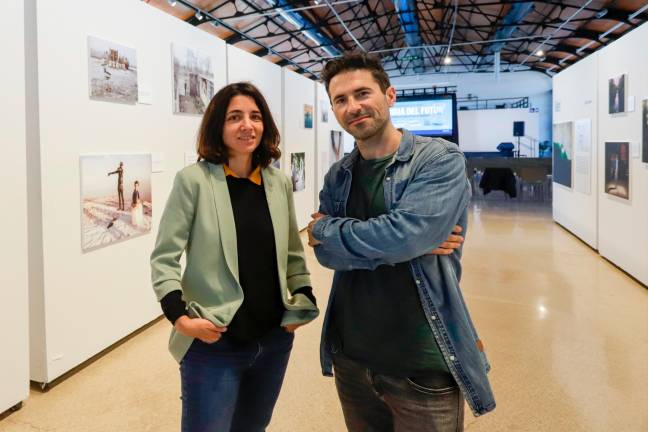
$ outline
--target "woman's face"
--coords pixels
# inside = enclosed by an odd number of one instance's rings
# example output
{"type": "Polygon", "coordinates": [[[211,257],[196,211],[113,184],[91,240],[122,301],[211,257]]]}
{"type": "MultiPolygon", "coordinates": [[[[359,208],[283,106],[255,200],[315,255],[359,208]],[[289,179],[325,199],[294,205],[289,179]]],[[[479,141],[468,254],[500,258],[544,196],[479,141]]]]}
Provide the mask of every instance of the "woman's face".
{"type": "Polygon", "coordinates": [[[229,157],[251,155],[261,142],[264,128],[262,115],[254,99],[248,96],[240,95],[232,97],[226,112],[222,138],[225,145],[228,149],[229,157]]]}

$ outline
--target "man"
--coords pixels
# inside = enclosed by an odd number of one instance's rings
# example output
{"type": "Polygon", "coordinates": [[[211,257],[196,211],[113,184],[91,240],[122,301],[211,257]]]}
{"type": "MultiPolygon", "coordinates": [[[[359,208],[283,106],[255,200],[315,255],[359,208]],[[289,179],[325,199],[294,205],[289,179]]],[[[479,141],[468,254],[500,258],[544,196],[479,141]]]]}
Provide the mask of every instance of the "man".
{"type": "Polygon", "coordinates": [[[124,175],[123,162],[120,162],[118,168],[114,171],[107,174],[109,176],[114,174],[118,175],[117,183],[118,203],[118,210],[125,210],[124,205],[124,194],[123,177],[124,175]]]}
{"type": "Polygon", "coordinates": [[[419,137],[394,128],[388,110],[396,101],[395,91],[378,60],[360,54],[347,56],[328,62],[322,74],[335,116],[342,127],[356,138],[357,148],[330,168],[320,195],[321,208],[309,225],[309,242],[321,264],[336,270],[322,333],[321,354],[323,373],[331,376],[333,368],[347,428],[351,431],[463,431],[463,397],[477,416],[494,409],[495,402],[486,374],[489,367],[459,288],[461,248],[444,242],[457,240],[451,233],[456,223],[465,231],[470,191],[463,155],[456,145],[442,139],[419,137]]]}

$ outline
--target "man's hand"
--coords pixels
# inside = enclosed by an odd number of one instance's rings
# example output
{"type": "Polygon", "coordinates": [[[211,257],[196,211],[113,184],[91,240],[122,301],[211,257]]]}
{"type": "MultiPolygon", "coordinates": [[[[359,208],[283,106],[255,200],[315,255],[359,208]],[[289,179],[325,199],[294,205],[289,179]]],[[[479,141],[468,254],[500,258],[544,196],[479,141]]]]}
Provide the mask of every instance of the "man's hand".
{"type": "Polygon", "coordinates": [[[301,324],[290,324],[283,326],[284,330],[289,333],[294,333],[296,329],[304,325],[304,323],[299,323],[301,324]]]}
{"type": "Polygon", "coordinates": [[[311,216],[312,220],[311,221],[308,225],[307,230],[309,239],[308,244],[309,246],[314,247],[322,243],[313,237],[312,232],[313,228],[317,221],[326,216],[326,215],[323,214],[318,212],[317,213],[313,213],[311,216]]]}
{"type": "Polygon", "coordinates": [[[458,225],[456,225],[446,241],[441,244],[438,248],[426,254],[429,255],[449,255],[453,253],[455,249],[457,249],[461,246],[464,241],[464,237],[458,234],[462,233],[462,228],[458,225]]]}
{"type": "Polygon", "coordinates": [[[177,331],[185,336],[197,338],[204,342],[209,344],[217,342],[221,337],[223,332],[227,331],[227,327],[216,327],[211,321],[201,318],[191,318],[187,315],[183,315],[176,320],[174,326],[177,331]]]}

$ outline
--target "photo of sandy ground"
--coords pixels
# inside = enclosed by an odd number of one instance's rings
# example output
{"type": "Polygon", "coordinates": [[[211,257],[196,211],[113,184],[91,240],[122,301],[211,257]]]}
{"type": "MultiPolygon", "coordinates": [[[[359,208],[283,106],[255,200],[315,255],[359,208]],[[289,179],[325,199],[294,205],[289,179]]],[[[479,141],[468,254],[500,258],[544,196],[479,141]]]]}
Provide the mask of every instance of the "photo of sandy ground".
{"type": "Polygon", "coordinates": [[[138,99],[137,64],[136,50],[91,36],[88,36],[89,76],[90,97],[94,99],[112,102],[131,104],[135,104],[138,99]]]}
{"type": "Polygon", "coordinates": [[[128,155],[84,155],[80,156],[81,180],[81,234],[82,250],[86,252],[103,247],[148,233],[151,229],[152,215],[151,174],[152,163],[150,154],[132,154],[128,155]]]}
{"type": "Polygon", "coordinates": [[[173,113],[203,114],[205,111],[214,94],[214,83],[212,61],[209,56],[198,51],[187,48],[176,44],[171,45],[173,69],[173,113]]]}

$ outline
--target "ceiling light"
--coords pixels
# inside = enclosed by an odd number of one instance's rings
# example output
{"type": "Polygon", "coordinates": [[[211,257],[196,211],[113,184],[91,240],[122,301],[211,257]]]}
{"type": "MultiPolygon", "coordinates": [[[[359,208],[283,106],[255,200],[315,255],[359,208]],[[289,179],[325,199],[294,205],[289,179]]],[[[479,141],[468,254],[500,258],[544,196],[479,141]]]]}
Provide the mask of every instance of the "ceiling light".
{"type": "Polygon", "coordinates": [[[203,18],[203,16],[200,10],[198,10],[195,15],[195,18],[199,20],[200,22],[203,18]]]}
{"type": "Polygon", "coordinates": [[[450,56],[446,56],[443,61],[444,63],[444,64],[448,65],[451,64],[452,60],[450,56]]]}
{"type": "Polygon", "coordinates": [[[536,56],[541,57],[544,55],[544,51],[543,50],[539,50],[536,52],[536,56]]]}
{"type": "Polygon", "coordinates": [[[177,5],[177,1],[175,0],[168,0],[168,4],[172,7],[175,7],[177,5]]]}

